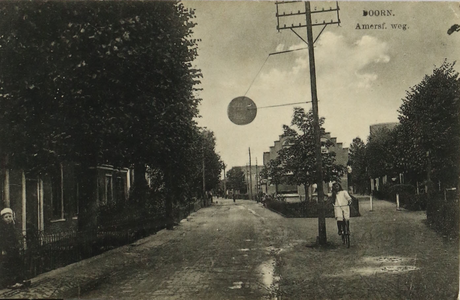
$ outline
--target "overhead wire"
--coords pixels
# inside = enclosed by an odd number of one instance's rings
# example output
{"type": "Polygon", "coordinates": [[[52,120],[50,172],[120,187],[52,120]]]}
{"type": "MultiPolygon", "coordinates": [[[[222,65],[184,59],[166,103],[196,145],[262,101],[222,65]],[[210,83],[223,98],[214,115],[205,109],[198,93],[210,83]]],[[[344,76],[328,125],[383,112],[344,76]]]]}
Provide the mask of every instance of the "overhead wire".
{"type": "MultiPolygon", "coordinates": [[[[248,88],[244,94],[245,97],[249,91],[265,65],[270,57],[274,55],[293,52],[296,51],[308,49],[307,47],[303,48],[300,48],[288,50],[279,51],[273,52],[268,54],[260,68],[257,73],[254,77],[251,83],[248,88]]],[[[292,105],[301,104],[311,103],[311,101],[303,101],[305,102],[288,103],[284,104],[274,105],[259,107],[259,109],[264,108],[279,107],[292,105]]],[[[286,36],[283,36],[283,41],[282,45],[284,46],[286,41],[286,36]]],[[[249,110],[256,109],[258,108],[248,108],[249,110]]],[[[278,45],[280,44],[278,41],[278,45]]]]}
{"type": "MultiPolygon", "coordinates": [[[[270,53],[266,58],[263,63],[259,70],[253,79],[251,83],[248,88],[244,94],[245,97],[249,91],[265,65],[272,54],[270,53]]],[[[281,45],[280,44],[284,45],[286,41],[286,36],[279,32],[277,38],[277,45],[281,45]]]]}
{"type": "Polygon", "coordinates": [[[259,74],[266,63],[267,61],[270,56],[268,55],[265,60],[264,62],[255,76],[252,81],[246,92],[245,91],[244,96],[246,96],[256,79],[259,74]]]}

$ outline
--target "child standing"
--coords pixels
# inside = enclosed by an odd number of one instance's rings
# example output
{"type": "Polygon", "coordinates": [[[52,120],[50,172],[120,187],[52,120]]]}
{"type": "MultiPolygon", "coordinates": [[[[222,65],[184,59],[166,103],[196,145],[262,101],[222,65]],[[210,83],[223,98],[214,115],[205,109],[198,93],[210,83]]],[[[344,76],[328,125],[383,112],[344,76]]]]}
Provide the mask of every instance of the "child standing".
{"type": "Polygon", "coordinates": [[[0,237],[1,241],[0,245],[1,251],[1,287],[20,288],[24,287],[23,264],[19,253],[21,237],[15,226],[13,212],[10,208],[6,208],[0,211],[1,218],[0,227],[0,237]]]}
{"type": "Polygon", "coordinates": [[[340,236],[344,229],[344,226],[347,226],[349,232],[349,227],[350,209],[349,205],[352,203],[352,199],[348,192],[343,190],[339,183],[334,183],[332,186],[332,198],[334,202],[334,213],[337,221],[338,233],[340,236]]]}

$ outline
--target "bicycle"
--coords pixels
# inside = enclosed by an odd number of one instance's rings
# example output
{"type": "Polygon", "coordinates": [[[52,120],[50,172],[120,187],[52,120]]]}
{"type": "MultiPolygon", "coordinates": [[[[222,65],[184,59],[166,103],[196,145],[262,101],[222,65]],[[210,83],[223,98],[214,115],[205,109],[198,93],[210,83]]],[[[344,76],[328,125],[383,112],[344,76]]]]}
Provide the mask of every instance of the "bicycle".
{"type": "MultiPolygon", "coordinates": [[[[341,227],[341,231],[342,243],[346,245],[348,249],[350,246],[350,237],[349,224],[349,220],[346,220],[345,217],[345,211],[342,209],[343,222],[341,227]]],[[[349,205],[341,205],[343,206],[337,205],[332,205],[335,207],[340,207],[351,206],[349,205]]]]}

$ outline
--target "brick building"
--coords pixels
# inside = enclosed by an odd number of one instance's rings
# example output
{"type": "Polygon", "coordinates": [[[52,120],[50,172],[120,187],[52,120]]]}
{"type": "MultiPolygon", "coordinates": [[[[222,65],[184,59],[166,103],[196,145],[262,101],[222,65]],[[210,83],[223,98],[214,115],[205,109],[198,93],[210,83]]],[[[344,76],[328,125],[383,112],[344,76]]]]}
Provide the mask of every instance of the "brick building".
{"type": "MultiPolygon", "coordinates": [[[[336,163],[345,167],[348,162],[348,148],[344,148],[342,143],[338,142],[336,137],[332,137],[329,133],[324,133],[326,134],[320,138],[323,140],[330,140],[333,145],[327,149],[322,149],[322,151],[336,152],[336,163]]],[[[280,184],[278,187],[278,193],[285,194],[288,201],[300,201],[301,199],[305,199],[305,190],[303,186],[280,184]]],[[[284,147],[288,146],[287,137],[280,136],[279,140],[275,141],[273,146],[271,146],[269,151],[263,153],[263,160],[264,166],[267,166],[271,159],[275,159],[278,155],[278,151],[284,147]]],[[[275,194],[276,190],[275,185],[268,180],[262,189],[262,192],[269,194],[275,194]]],[[[344,174],[341,179],[341,183],[344,189],[348,188],[347,174],[344,174]]],[[[311,186],[308,191],[310,200],[315,193],[315,186],[311,186]]],[[[323,185],[325,194],[330,193],[331,183],[323,185]]]]}

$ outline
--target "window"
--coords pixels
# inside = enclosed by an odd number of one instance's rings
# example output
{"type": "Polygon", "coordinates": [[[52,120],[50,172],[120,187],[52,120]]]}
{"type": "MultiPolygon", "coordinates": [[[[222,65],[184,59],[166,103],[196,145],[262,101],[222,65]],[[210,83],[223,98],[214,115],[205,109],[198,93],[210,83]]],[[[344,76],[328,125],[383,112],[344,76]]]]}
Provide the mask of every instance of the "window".
{"type": "Polygon", "coordinates": [[[118,176],[116,179],[116,202],[123,202],[125,199],[125,181],[122,177],[118,176]]]}
{"type": "Polygon", "coordinates": [[[106,204],[111,205],[113,204],[113,186],[112,175],[106,174],[105,181],[105,194],[106,204]]]}
{"type": "Polygon", "coordinates": [[[64,173],[63,166],[64,165],[60,164],[60,171],[58,175],[59,176],[54,176],[52,179],[52,188],[51,186],[52,191],[51,195],[52,207],[52,218],[56,220],[57,219],[63,219],[64,217],[64,199],[63,195],[64,173]]]}

